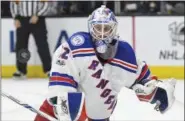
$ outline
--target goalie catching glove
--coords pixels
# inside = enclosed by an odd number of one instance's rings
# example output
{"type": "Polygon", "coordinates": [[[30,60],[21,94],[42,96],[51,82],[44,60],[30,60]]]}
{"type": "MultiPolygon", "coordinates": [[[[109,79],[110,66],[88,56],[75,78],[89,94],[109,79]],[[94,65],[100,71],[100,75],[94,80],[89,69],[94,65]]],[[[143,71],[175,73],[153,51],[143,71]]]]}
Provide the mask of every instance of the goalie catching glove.
{"type": "Polygon", "coordinates": [[[136,84],[132,87],[140,101],[144,101],[149,102],[152,104],[156,103],[156,105],[154,109],[163,113],[169,109],[172,105],[175,100],[174,92],[176,81],[177,80],[172,79],[165,81],[160,81],[156,79],[158,78],[151,78],[148,82],[143,85],[141,84],[136,84]]]}

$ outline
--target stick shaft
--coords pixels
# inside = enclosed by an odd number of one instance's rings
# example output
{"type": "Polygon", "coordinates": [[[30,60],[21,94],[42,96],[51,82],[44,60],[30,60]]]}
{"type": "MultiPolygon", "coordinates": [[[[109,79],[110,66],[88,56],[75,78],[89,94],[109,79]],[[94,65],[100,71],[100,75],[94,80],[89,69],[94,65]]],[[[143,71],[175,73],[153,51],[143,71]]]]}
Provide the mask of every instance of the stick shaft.
{"type": "Polygon", "coordinates": [[[38,110],[35,108],[26,103],[21,101],[10,95],[4,92],[1,92],[1,94],[2,96],[7,98],[20,105],[24,107],[25,108],[26,108],[35,113],[36,113],[45,118],[52,121],[59,121],[57,119],[39,110],[38,110]]]}

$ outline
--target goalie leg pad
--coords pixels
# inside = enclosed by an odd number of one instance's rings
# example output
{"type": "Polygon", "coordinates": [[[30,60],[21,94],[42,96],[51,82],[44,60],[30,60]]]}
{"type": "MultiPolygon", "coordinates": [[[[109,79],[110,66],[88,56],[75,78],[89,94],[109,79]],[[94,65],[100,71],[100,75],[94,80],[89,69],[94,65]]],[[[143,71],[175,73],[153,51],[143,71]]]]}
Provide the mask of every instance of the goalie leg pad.
{"type": "MultiPolygon", "coordinates": [[[[49,104],[47,100],[45,100],[41,106],[39,110],[40,110],[45,113],[51,116],[56,118],[54,114],[53,107],[53,106],[49,104]]],[[[37,114],[34,120],[35,121],[49,121],[49,120],[43,117],[38,114],[37,114]]]]}
{"type": "Polygon", "coordinates": [[[62,92],[64,93],[59,93],[58,96],[55,96],[49,99],[48,99],[51,105],[52,104],[54,107],[54,111],[55,115],[59,120],[74,121],[74,120],[76,121],[80,120],[78,121],[85,121],[86,118],[87,120],[86,110],[85,112],[84,97],[85,97],[83,93],[75,92],[62,92]]]}
{"type": "Polygon", "coordinates": [[[85,109],[84,96],[84,94],[80,93],[68,93],[68,99],[69,111],[71,119],[71,120],[75,120],[84,121],[87,117],[85,109]]]}

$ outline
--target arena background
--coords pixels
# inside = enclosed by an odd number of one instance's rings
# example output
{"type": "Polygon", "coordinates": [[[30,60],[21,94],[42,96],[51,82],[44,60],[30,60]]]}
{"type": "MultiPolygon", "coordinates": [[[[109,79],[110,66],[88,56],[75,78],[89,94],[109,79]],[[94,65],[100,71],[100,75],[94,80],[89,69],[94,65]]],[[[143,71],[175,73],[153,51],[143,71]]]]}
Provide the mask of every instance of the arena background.
{"type": "MultiPolygon", "coordinates": [[[[68,39],[74,32],[81,31],[88,31],[87,26],[87,20],[88,16],[95,8],[100,7],[101,4],[105,4],[114,11],[118,19],[119,24],[118,27],[118,32],[122,39],[130,43],[134,49],[138,58],[147,62],[151,70],[153,75],[156,75],[164,81],[172,77],[178,79],[174,93],[178,105],[174,105],[169,111],[162,115],[154,110],[154,105],[139,101],[134,92],[126,88],[122,88],[118,96],[118,103],[112,116],[111,115],[111,120],[133,120],[139,120],[143,121],[154,120],[162,121],[173,120],[184,121],[184,14],[184,3],[181,1],[79,1],[53,1],[55,0],[49,2],[49,8],[46,16],[46,20],[48,32],[48,40],[50,48],[50,52],[53,56],[54,51],[60,44],[68,39]]],[[[9,6],[9,1],[1,1],[1,48],[1,90],[26,103],[38,110],[40,106],[47,97],[48,89],[48,82],[49,80],[42,70],[42,66],[37,51],[33,37],[30,35],[29,42],[29,50],[31,53],[31,57],[28,63],[28,78],[24,80],[12,80],[12,74],[16,71],[15,62],[15,44],[16,40],[14,22],[11,16],[9,6]]],[[[21,121],[34,120],[36,113],[31,112],[23,107],[6,98],[2,97],[1,100],[1,117],[2,121],[13,120],[21,121]]]]}
{"type": "MultiPolygon", "coordinates": [[[[153,74],[157,75],[161,78],[167,78],[172,77],[180,79],[184,79],[184,38],[183,33],[180,33],[184,26],[184,16],[159,16],[161,17],[153,16],[141,16],[131,17],[119,16],[118,19],[119,24],[118,27],[118,32],[121,37],[132,45],[136,52],[138,58],[147,62],[153,74]]],[[[55,49],[62,41],[66,41],[69,36],[78,31],[87,31],[87,17],[63,17],[61,18],[48,18],[46,19],[48,31],[48,40],[50,49],[52,55],[55,49]]],[[[15,36],[15,30],[12,18],[5,18],[1,20],[2,30],[1,39],[2,41],[1,46],[2,58],[2,77],[11,77],[16,70],[15,65],[15,36]]],[[[45,77],[44,73],[43,75],[40,59],[38,56],[36,47],[32,36],[30,36],[29,41],[29,49],[31,53],[31,57],[28,64],[28,77],[45,77]]]]}
{"type": "MultiPolygon", "coordinates": [[[[184,79],[184,10],[181,2],[175,1],[177,2],[169,1],[165,2],[155,1],[144,1],[146,2],[138,1],[115,1],[96,1],[92,2],[84,1],[79,2],[77,1],[50,1],[48,6],[50,6],[46,15],[46,20],[48,32],[48,40],[51,54],[53,54],[54,50],[59,46],[62,41],[66,41],[73,33],[80,31],[88,31],[87,24],[87,20],[88,16],[94,9],[98,7],[102,4],[105,4],[115,12],[118,17],[118,32],[122,39],[130,43],[134,48],[138,58],[147,62],[153,74],[158,76],[161,78],[168,78],[173,77],[179,79],[184,79]]],[[[11,16],[9,8],[9,1],[2,1],[2,5],[1,34],[2,70],[2,77],[11,77],[16,70],[15,63],[15,44],[16,40],[14,22],[11,16]]],[[[29,50],[31,53],[31,57],[28,63],[28,77],[34,78],[41,77],[47,77],[43,73],[41,63],[37,53],[37,49],[34,41],[32,36],[30,36],[29,41],[29,50]]]]}

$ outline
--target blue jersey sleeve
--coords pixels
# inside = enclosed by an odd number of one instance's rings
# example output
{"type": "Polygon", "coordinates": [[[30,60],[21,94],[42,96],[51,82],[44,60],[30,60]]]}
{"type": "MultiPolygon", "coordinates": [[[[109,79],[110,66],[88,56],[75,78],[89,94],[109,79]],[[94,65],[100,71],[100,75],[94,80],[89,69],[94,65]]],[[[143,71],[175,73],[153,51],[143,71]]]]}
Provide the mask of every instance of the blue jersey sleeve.
{"type": "Polygon", "coordinates": [[[126,42],[122,41],[119,41],[119,42],[116,55],[115,56],[111,62],[111,65],[120,67],[121,68],[131,73],[136,73],[137,71],[137,66],[136,57],[134,51],[130,45],[126,42]]]}

